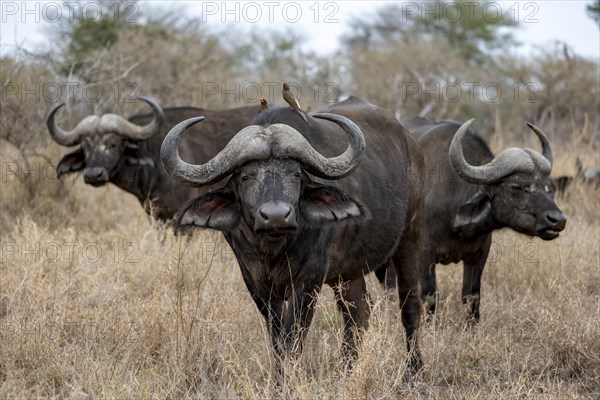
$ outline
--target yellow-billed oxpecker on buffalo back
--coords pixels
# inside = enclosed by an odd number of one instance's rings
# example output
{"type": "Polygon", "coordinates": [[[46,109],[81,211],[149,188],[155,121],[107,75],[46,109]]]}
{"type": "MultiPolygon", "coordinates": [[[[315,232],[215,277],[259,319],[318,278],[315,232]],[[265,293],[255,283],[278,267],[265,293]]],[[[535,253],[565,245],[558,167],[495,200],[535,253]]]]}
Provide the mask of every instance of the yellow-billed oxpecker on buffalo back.
{"type": "Polygon", "coordinates": [[[307,122],[307,119],[302,110],[300,106],[299,102],[291,90],[288,84],[287,83],[283,83],[282,95],[285,101],[302,117],[305,122],[307,122]]]}

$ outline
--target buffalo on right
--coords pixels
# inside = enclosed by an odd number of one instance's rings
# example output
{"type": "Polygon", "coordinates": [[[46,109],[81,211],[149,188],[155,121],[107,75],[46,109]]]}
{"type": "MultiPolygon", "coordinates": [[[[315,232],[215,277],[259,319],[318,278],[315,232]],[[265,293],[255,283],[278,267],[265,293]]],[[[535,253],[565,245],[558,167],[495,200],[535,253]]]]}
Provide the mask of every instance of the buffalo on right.
{"type": "Polygon", "coordinates": [[[436,265],[463,262],[462,300],[467,309],[468,322],[478,322],[480,317],[481,278],[489,254],[493,232],[498,229],[509,228],[524,234],[550,240],[557,238],[566,225],[566,218],[554,201],[550,176],[553,160],[551,146],[545,134],[533,124],[527,124],[541,143],[542,153],[528,148],[512,147],[504,150],[495,157],[484,140],[470,127],[473,119],[462,124],[451,121],[433,122],[419,116],[400,121],[417,139],[423,150],[426,168],[425,203],[425,217],[420,276],[421,294],[428,316],[435,312],[437,298],[436,265]]]}

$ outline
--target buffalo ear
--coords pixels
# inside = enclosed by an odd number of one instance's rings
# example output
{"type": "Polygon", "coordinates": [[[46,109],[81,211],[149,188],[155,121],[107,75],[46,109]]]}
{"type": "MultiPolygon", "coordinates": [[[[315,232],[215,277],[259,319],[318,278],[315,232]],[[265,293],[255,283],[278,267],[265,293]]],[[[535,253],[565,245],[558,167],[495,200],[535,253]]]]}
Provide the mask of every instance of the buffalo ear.
{"type": "Polygon", "coordinates": [[[224,188],[211,192],[205,194],[195,199],[186,207],[180,211],[176,217],[177,225],[184,227],[191,226],[205,228],[209,228],[222,231],[228,231],[234,228],[238,225],[241,218],[241,213],[232,190],[226,186],[224,188]]]}
{"type": "Polygon", "coordinates": [[[126,142],[123,155],[126,165],[131,166],[143,166],[154,167],[155,165],[153,158],[146,154],[146,152],[136,144],[131,142],[126,142]]]}
{"type": "Polygon", "coordinates": [[[491,200],[488,194],[481,190],[480,190],[464,204],[459,209],[454,219],[452,226],[452,231],[468,234],[475,231],[484,224],[491,214],[491,200]]]}
{"type": "Polygon", "coordinates": [[[59,162],[56,173],[58,178],[68,173],[72,173],[80,171],[85,168],[85,158],[84,153],[81,147],[79,149],[71,153],[66,154],[59,162]]]}
{"type": "Polygon", "coordinates": [[[354,220],[358,221],[368,217],[367,212],[363,205],[358,201],[352,198],[345,193],[334,187],[320,184],[311,181],[305,188],[299,202],[300,214],[307,223],[316,225],[328,222],[335,222],[345,220],[349,221],[354,220]]]}

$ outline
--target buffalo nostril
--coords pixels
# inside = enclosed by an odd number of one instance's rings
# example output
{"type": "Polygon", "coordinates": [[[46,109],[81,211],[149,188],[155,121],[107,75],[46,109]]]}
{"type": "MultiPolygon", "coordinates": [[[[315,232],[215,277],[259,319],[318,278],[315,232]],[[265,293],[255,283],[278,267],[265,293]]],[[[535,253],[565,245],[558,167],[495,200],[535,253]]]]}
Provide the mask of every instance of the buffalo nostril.
{"type": "Polygon", "coordinates": [[[84,179],[86,183],[104,183],[109,179],[107,170],[103,168],[93,167],[84,171],[84,179]]]}
{"type": "Polygon", "coordinates": [[[257,229],[295,229],[297,225],[295,218],[294,209],[292,205],[281,201],[269,201],[261,206],[257,211],[256,226],[257,229]]]}
{"type": "Polygon", "coordinates": [[[269,218],[267,214],[265,214],[265,211],[262,207],[259,211],[259,214],[261,218],[265,221],[268,221],[269,218]]]}
{"type": "Polygon", "coordinates": [[[261,207],[259,211],[260,216],[267,221],[272,219],[283,220],[288,218],[292,210],[290,206],[278,202],[276,203],[268,203],[261,207]]]}
{"type": "Polygon", "coordinates": [[[550,227],[555,228],[561,230],[565,227],[566,223],[566,217],[560,212],[550,212],[544,215],[545,219],[545,220],[550,227]]]}

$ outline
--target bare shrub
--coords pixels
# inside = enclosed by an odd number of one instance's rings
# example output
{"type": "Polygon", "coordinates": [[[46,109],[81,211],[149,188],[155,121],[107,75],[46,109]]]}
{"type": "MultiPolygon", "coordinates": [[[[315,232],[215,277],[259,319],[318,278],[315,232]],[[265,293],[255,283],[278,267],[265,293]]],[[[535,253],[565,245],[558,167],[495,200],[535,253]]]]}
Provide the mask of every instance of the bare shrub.
{"type": "Polygon", "coordinates": [[[589,145],[600,146],[600,122],[598,112],[600,105],[600,79],[598,62],[576,55],[566,44],[556,43],[552,49],[540,49],[529,57],[507,57],[502,60],[507,76],[515,81],[526,82],[531,85],[529,93],[521,92],[530,98],[521,97],[519,102],[504,110],[503,115],[512,115],[512,119],[527,120],[545,127],[552,135],[552,139],[568,142],[573,139],[572,134],[583,133],[578,137],[589,145]]]}

